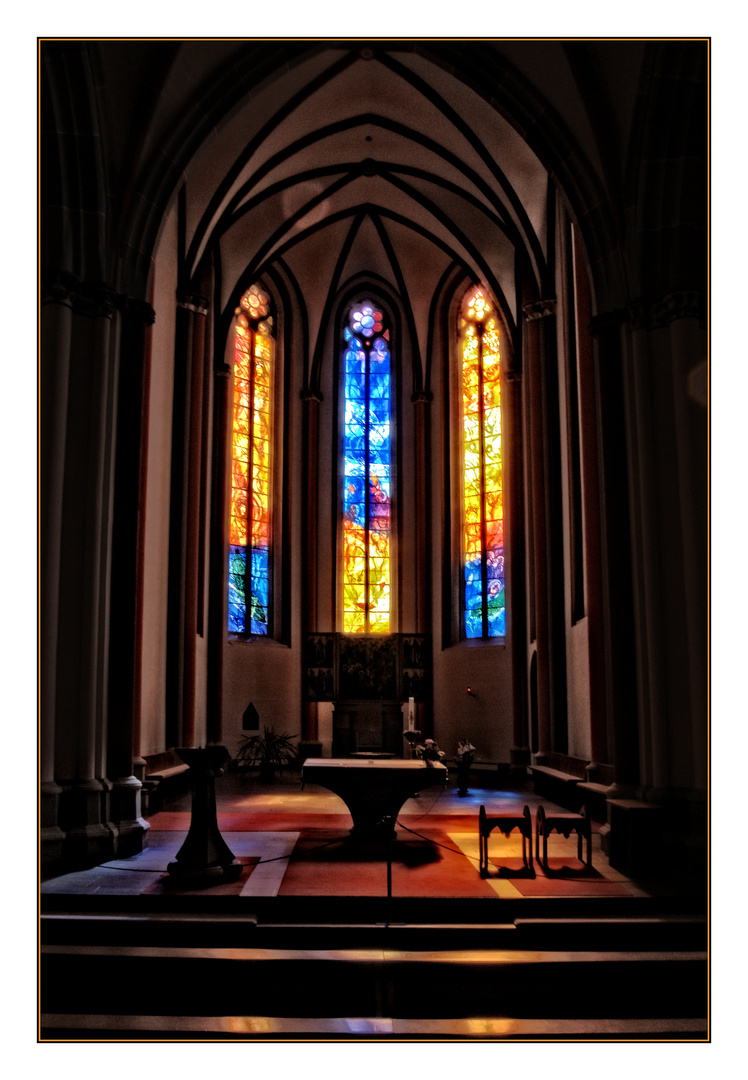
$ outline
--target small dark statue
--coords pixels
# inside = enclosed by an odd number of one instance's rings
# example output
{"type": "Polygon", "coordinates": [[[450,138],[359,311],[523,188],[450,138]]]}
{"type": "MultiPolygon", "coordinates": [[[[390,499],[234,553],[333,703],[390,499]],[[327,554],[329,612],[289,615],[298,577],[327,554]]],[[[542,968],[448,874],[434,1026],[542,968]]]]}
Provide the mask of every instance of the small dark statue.
{"type": "Polygon", "coordinates": [[[274,782],[276,768],[281,770],[292,762],[296,756],[296,747],[292,741],[294,737],[286,733],[276,734],[274,727],[265,726],[263,735],[241,736],[243,742],[240,746],[236,758],[236,762],[240,769],[245,770],[258,766],[260,782],[267,783],[274,782]]]}
{"type": "Polygon", "coordinates": [[[467,740],[464,739],[459,742],[457,750],[457,773],[458,797],[465,797],[469,794],[468,790],[469,772],[474,760],[476,748],[467,740]]]}

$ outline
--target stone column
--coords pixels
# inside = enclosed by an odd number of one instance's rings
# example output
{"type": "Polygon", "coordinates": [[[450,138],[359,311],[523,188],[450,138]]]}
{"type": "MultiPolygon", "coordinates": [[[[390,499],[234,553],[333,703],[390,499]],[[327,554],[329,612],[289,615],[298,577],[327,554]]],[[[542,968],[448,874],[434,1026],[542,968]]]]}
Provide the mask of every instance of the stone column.
{"type": "MultiPolygon", "coordinates": [[[[414,412],[415,463],[416,545],[416,633],[432,635],[431,555],[431,425],[430,407],[434,395],[420,390],[411,395],[414,412]]],[[[429,694],[427,701],[416,702],[417,721],[415,726],[426,735],[433,736],[433,717],[429,694]]]]}
{"type": "Polygon", "coordinates": [[[430,418],[430,406],[434,396],[430,393],[416,392],[410,396],[414,409],[416,505],[416,633],[421,634],[431,634],[431,585],[430,503],[429,494],[431,489],[430,418]]]}
{"type": "Polygon", "coordinates": [[[111,334],[117,296],[107,289],[80,285],[75,294],[71,335],[61,529],[56,691],[55,752],[57,779],[63,791],[60,797],[60,823],[66,834],[64,852],[71,860],[84,862],[112,856],[116,836],[106,823],[106,771],[109,596],[112,524],[112,465],[114,430],[113,408],[116,396],[117,351],[111,334]]]}
{"type": "Polygon", "coordinates": [[[173,659],[170,676],[172,708],[182,747],[193,747],[196,743],[196,696],[198,609],[199,591],[204,583],[199,579],[200,491],[202,467],[205,326],[208,304],[207,299],[187,293],[179,302],[177,316],[176,373],[180,383],[175,392],[173,481],[171,547],[175,565],[170,577],[170,632],[174,639],[170,655],[173,659]]]}
{"type": "Polygon", "coordinates": [[[527,642],[525,544],[524,438],[522,419],[522,373],[510,369],[505,375],[503,386],[502,417],[502,445],[507,449],[504,454],[504,478],[505,532],[509,573],[506,585],[508,624],[512,666],[513,708],[512,721],[513,745],[510,751],[511,765],[523,766],[530,763],[530,753],[527,678],[527,642]]]}
{"type": "Polygon", "coordinates": [[[608,720],[608,751],[612,751],[618,793],[627,794],[634,791],[639,781],[637,670],[634,640],[635,630],[633,612],[631,544],[630,485],[621,327],[626,318],[625,312],[615,311],[593,317],[590,327],[595,343],[599,455],[600,509],[600,547],[602,586],[602,633],[606,679],[606,712],[608,720]]]}
{"type": "Polygon", "coordinates": [[[706,751],[708,612],[706,576],[708,487],[707,466],[708,461],[706,393],[694,394],[692,377],[705,363],[707,344],[699,292],[678,292],[656,302],[629,305],[632,326],[628,376],[629,407],[632,417],[632,518],[634,522],[633,560],[637,666],[641,674],[639,686],[640,783],[667,796],[675,790],[706,789],[706,751]]]}
{"type": "Polygon", "coordinates": [[[71,290],[75,283],[65,275],[56,275],[43,283],[40,344],[40,521],[40,586],[39,609],[40,631],[40,755],[41,783],[40,816],[42,852],[52,858],[61,857],[64,834],[58,823],[59,800],[62,790],[55,780],[55,719],[60,571],[64,473],[73,300],[71,290]]]}
{"type": "MultiPolygon", "coordinates": [[[[317,629],[317,496],[318,474],[319,408],[323,397],[319,391],[307,390],[302,392],[302,443],[306,455],[305,466],[305,489],[302,502],[303,569],[302,618],[302,634],[305,641],[310,632],[317,629]]],[[[318,738],[317,709],[316,702],[306,702],[306,688],[302,678],[302,737],[299,744],[299,756],[319,756],[322,748],[318,738]]]]}
{"type": "Polygon", "coordinates": [[[547,300],[525,305],[524,314],[530,422],[529,442],[532,483],[532,530],[538,687],[539,749],[565,752],[567,747],[566,686],[564,615],[563,536],[561,524],[560,451],[555,323],[556,300],[547,300]]]}
{"type": "Polygon", "coordinates": [[[116,425],[116,450],[113,473],[114,477],[110,639],[107,759],[107,773],[111,783],[109,798],[111,824],[116,831],[117,855],[129,855],[142,850],[149,826],[141,814],[141,783],[134,774],[134,758],[139,752],[143,599],[143,551],[150,373],[150,327],[154,320],[153,309],[147,303],[124,299],[121,303],[121,323],[116,425]]]}
{"type": "Polygon", "coordinates": [[[593,339],[590,333],[592,314],[591,294],[580,243],[574,229],[573,234],[577,363],[579,386],[581,468],[584,497],[583,520],[585,555],[586,608],[588,635],[591,754],[594,762],[612,764],[612,743],[609,737],[606,693],[603,604],[603,554],[601,545],[600,442],[598,404],[593,339]]]}
{"type": "Polygon", "coordinates": [[[229,419],[231,403],[230,399],[231,369],[222,356],[214,360],[214,400],[211,487],[211,516],[209,570],[208,645],[207,714],[207,742],[218,746],[222,741],[223,720],[223,670],[224,648],[228,632],[227,585],[228,550],[227,544],[230,435],[229,419]]]}

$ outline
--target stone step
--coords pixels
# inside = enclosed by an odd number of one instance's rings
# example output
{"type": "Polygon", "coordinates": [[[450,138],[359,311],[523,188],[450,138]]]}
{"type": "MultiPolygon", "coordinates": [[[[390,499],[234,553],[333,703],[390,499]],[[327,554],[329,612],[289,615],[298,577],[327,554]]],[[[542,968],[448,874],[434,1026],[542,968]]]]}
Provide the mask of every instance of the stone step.
{"type": "Polygon", "coordinates": [[[466,1019],[450,1019],[371,1017],[272,1017],[265,1015],[194,1016],[134,1015],[113,1015],[79,1016],[69,1013],[48,1013],[41,1016],[41,1039],[61,1040],[102,1039],[143,1041],[160,1036],[180,1040],[260,1041],[277,1039],[368,1041],[405,1041],[443,1039],[472,1041],[558,1041],[593,1040],[638,1041],[647,1040],[708,1041],[708,1026],[705,1018],[676,1018],[560,1019],[554,1018],[478,1017],[466,1019]]]}
{"type": "Polygon", "coordinates": [[[150,1003],[164,1016],[253,1015],[313,1017],[364,1016],[467,1018],[477,1016],[528,1018],[546,1014],[557,1019],[603,1019],[611,1017],[698,1018],[707,1015],[708,954],[702,951],[597,951],[501,949],[417,950],[381,948],[334,949],[206,948],[42,945],[41,956],[41,1010],[46,1013],[137,1015],[150,1003]]]}

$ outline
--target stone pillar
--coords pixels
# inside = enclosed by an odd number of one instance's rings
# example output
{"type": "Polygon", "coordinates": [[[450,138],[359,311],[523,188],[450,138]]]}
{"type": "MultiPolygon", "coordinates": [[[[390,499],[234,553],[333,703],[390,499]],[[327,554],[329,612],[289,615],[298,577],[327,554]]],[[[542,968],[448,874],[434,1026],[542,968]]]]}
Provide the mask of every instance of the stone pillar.
{"type": "Polygon", "coordinates": [[[207,740],[209,744],[221,744],[223,728],[223,671],[224,649],[228,631],[227,584],[228,550],[227,544],[230,435],[229,419],[231,403],[230,399],[231,369],[222,356],[214,360],[214,401],[212,455],[208,630],[207,723],[207,740]]]}
{"type": "Polygon", "coordinates": [[[175,354],[175,389],[174,393],[169,593],[169,663],[168,668],[169,740],[188,748],[196,745],[196,703],[198,614],[199,592],[203,586],[199,573],[200,559],[200,494],[202,469],[205,326],[208,304],[206,298],[186,293],[178,303],[175,354]]]}
{"type": "Polygon", "coordinates": [[[633,574],[631,556],[632,532],[629,500],[631,479],[629,475],[621,329],[626,313],[615,311],[593,317],[590,328],[595,341],[599,456],[600,526],[600,550],[602,585],[602,633],[606,679],[606,712],[608,720],[608,750],[612,755],[618,794],[625,795],[634,791],[639,781],[637,670],[634,640],[633,574]]]}
{"type": "Polygon", "coordinates": [[[502,444],[508,451],[504,457],[504,497],[509,576],[506,588],[508,608],[508,630],[511,650],[513,699],[512,729],[513,745],[510,751],[511,765],[523,766],[530,763],[527,669],[527,642],[525,540],[524,439],[522,419],[522,373],[510,369],[504,377],[502,409],[502,444]]]}
{"type": "Polygon", "coordinates": [[[530,424],[529,442],[532,485],[532,533],[538,686],[539,749],[565,752],[567,746],[566,682],[564,615],[563,536],[561,524],[560,450],[555,325],[556,300],[546,300],[526,305],[523,309],[525,321],[525,349],[528,384],[530,424]]]}
{"type": "Polygon", "coordinates": [[[58,823],[59,800],[62,790],[55,780],[55,720],[60,570],[64,471],[73,301],[71,293],[75,283],[64,275],[58,275],[43,283],[40,344],[40,506],[40,586],[39,609],[40,631],[40,778],[41,782],[40,817],[42,853],[52,858],[61,857],[64,834],[58,823]]]}
{"type": "Polygon", "coordinates": [[[150,374],[150,327],[154,320],[153,309],[146,303],[128,299],[122,302],[116,425],[116,449],[114,469],[112,564],[110,603],[108,734],[107,745],[107,774],[112,785],[109,795],[110,823],[116,831],[116,851],[121,856],[142,851],[149,826],[141,814],[141,782],[134,774],[134,758],[139,752],[143,599],[143,551],[150,374]]]}
{"type": "Polygon", "coordinates": [[[430,416],[430,405],[434,396],[430,393],[416,392],[410,397],[414,408],[416,503],[416,633],[421,634],[431,634],[431,623],[431,523],[429,494],[431,489],[430,416]]]}
{"type": "Polygon", "coordinates": [[[580,242],[577,233],[573,230],[575,312],[580,419],[581,467],[584,498],[583,521],[585,552],[586,609],[588,637],[591,753],[594,762],[612,764],[612,744],[609,739],[606,687],[605,641],[603,611],[603,554],[601,545],[600,442],[594,343],[589,329],[592,318],[591,295],[580,242]]]}
{"type": "MultiPolygon", "coordinates": [[[[302,391],[302,443],[305,454],[305,487],[302,504],[303,567],[302,572],[303,589],[302,598],[302,633],[304,641],[310,632],[317,629],[317,497],[318,475],[319,409],[323,397],[319,391],[302,391]]],[[[301,723],[302,737],[299,744],[299,756],[319,756],[322,748],[318,738],[317,703],[306,701],[306,689],[302,676],[302,712],[301,723]]]]}
{"type": "Polygon", "coordinates": [[[185,644],[183,746],[195,746],[196,736],[197,647],[199,594],[204,585],[199,574],[200,560],[200,498],[202,471],[204,375],[206,317],[209,303],[198,297],[189,297],[183,302],[190,312],[192,324],[192,345],[190,361],[190,385],[188,472],[185,577],[185,644]]]}
{"type": "Polygon", "coordinates": [[[74,296],[69,370],[61,529],[55,717],[55,744],[56,778],[61,787],[60,823],[65,832],[64,856],[81,863],[112,856],[116,836],[107,824],[106,773],[109,598],[112,525],[112,469],[117,362],[117,352],[112,333],[116,296],[105,288],[80,286],[74,296]]]}
{"type": "Polygon", "coordinates": [[[708,488],[707,467],[708,460],[706,394],[694,394],[692,375],[705,365],[707,344],[699,293],[693,292],[672,293],[657,302],[629,305],[632,322],[630,356],[628,360],[628,399],[632,422],[632,483],[633,557],[636,661],[639,672],[640,783],[658,798],[670,798],[674,793],[706,789],[707,765],[706,724],[707,711],[708,599],[706,576],[708,488]]]}

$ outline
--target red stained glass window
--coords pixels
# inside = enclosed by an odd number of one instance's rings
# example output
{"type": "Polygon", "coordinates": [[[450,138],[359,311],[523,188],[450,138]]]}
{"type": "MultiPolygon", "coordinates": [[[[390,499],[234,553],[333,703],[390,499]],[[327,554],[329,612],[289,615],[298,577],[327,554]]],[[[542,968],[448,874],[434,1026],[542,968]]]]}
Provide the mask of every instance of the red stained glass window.
{"type": "Polygon", "coordinates": [[[459,335],[462,508],[463,628],[465,638],[492,638],[505,636],[505,574],[501,421],[500,350],[498,325],[492,304],[483,290],[475,289],[464,301],[459,317],[459,335]]]}

